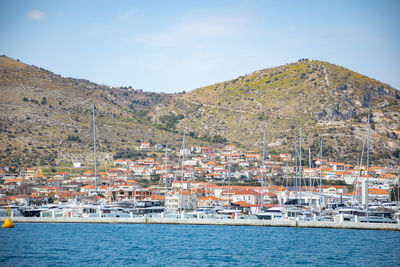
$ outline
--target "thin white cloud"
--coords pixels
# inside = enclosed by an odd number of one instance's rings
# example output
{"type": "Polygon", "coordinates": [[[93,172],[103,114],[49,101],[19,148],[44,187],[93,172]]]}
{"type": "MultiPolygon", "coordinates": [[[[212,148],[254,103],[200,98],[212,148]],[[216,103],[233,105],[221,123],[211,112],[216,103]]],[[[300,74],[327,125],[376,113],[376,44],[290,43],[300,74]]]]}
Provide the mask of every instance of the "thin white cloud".
{"type": "Polygon", "coordinates": [[[44,20],[45,18],[45,13],[40,11],[41,10],[36,9],[32,9],[34,10],[29,11],[27,15],[28,18],[32,20],[44,20]]]}
{"type": "Polygon", "coordinates": [[[134,38],[134,42],[140,42],[156,46],[167,46],[176,47],[185,46],[208,41],[237,37],[247,32],[249,27],[246,25],[245,21],[239,18],[228,17],[224,17],[219,17],[195,18],[185,19],[180,23],[166,30],[154,33],[147,34],[134,38]]]}

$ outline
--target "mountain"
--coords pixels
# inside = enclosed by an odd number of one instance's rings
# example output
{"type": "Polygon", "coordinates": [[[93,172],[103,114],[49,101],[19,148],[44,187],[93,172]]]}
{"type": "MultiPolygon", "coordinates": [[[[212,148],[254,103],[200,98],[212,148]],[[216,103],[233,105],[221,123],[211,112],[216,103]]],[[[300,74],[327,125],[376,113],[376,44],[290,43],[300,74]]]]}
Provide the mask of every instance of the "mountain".
{"type": "Polygon", "coordinates": [[[390,86],[342,67],[325,62],[307,59],[278,67],[261,70],[232,80],[197,89],[185,94],[172,98],[169,105],[159,104],[151,113],[153,120],[166,114],[184,114],[185,118],[181,120],[177,126],[178,129],[186,128],[200,136],[218,134],[236,144],[256,149],[261,147],[264,131],[266,132],[269,150],[277,152],[293,152],[294,136],[302,128],[303,149],[308,150],[309,146],[315,154],[319,149],[320,138],[324,143],[324,155],[328,155],[333,160],[346,160],[354,163],[362,148],[362,141],[365,136],[368,107],[371,106],[372,128],[371,134],[373,159],[382,161],[389,158],[393,159],[399,155],[400,113],[400,92],[390,86]]]}
{"type": "Polygon", "coordinates": [[[201,88],[182,94],[148,93],[128,87],[113,88],[103,85],[99,85],[83,79],[64,78],[47,70],[26,64],[1,55],[0,60],[0,138],[2,142],[0,154],[2,164],[25,165],[67,164],[73,161],[91,162],[93,156],[92,149],[91,119],[92,103],[97,107],[96,121],[101,161],[110,160],[114,156],[132,156],[136,153],[134,149],[140,142],[169,143],[174,149],[179,148],[183,130],[188,132],[188,145],[215,145],[226,142],[232,142],[244,148],[260,150],[264,131],[266,131],[269,152],[289,152],[293,150],[294,135],[302,128],[303,149],[311,148],[314,153],[318,150],[320,138],[324,140],[324,155],[336,160],[347,160],[353,163],[360,152],[365,134],[367,109],[371,106],[372,124],[371,139],[373,159],[382,161],[395,158],[399,154],[400,114],[400,92],[388,85],[341,67],[323,61],[307,60],[262,70],[228,81],[201,88]]]}
{"type": "Polygon", "coordinates": [[[129,87],[113,88],[93,83],[83,79],[64,78],[44,69],[28,65],[4,56],[0,56],[0,139],[2,144],[0,148],[0,163],[16,165],[48,165],[69,163],[73,161],[92,162],[93,157],[92,148],[93,141],[92,134],[92,103],[97,107],[96,120],[100,159],[110,161],[116,153],[127,156],[131,155],[140,142],[161,142],[178,143],[181,135],[155,127],[149,120],[148,113],[160,102],[167,102],[174,95],[140,92],[129,87]]]}

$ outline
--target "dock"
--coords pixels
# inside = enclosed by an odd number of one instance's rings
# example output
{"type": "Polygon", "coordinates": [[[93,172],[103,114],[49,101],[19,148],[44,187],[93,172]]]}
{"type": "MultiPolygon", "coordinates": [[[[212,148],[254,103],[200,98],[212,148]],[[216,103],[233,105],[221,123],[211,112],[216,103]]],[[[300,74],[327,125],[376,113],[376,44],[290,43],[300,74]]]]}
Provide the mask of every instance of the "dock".
{"type": "MultiPolygon", "coordinates": [[[[348,229],[371,230],[383,230],[400,231],[400,224],[367,223],[353,222],[314,221],[300,221],[283,219],[267,220],[243,219],[207,219],[187,218],[183,219],[171,218],[152,218],[148,217],[132,218],[90,217],[12,217],[12,221],[16,224],[16,228],[18,228],[18,223],[95,223],[118,224],[166,224],[189,225],[218,225],[241,226],[287,227],[318,228],[348,229]]],[[[8,218],[1,216],[0,221],[3,222],[8,218]]]]}

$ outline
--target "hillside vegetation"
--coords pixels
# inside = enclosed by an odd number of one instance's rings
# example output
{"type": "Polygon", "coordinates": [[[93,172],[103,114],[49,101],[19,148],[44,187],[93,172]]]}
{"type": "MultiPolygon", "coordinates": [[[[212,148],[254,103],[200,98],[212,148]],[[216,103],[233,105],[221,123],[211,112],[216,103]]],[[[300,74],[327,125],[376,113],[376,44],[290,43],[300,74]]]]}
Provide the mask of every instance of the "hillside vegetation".
{"type": "Polygon", "coordinates": [[[141,142],[162,143],[178,143],[182,136],[156,127],[150,122],[149,117],[150,110],[161,102],[170,100],[173,95],[141,92],[130,88],[111,88],[81,79],[64,78],[49,71],[22,63],[4,56],[0,60],[0,138],[2,142],[0,149],[1,164],[24,165],[50,165],[68,163],[76,161],[85,162],[91,162],[93,157],[92,118],[92,105],[96,105],[96,118],[98,146],[101,161],[110,161],[115,154],[128,155],[129,150],[133,151],[141,142]]]}
{"type": "Polygon", "coordinates": [[[399,152],[400,116],[400,92],[385,84],[347,69],[326,62],[311,60],[304,60],[274,68],[265,69],[228,81],[197,89],[186,94],[175,97],[168,106],[161,103],[152,113],[153,119],[168,113],[185,114],[185,118],[177,125],[178,130],[185,128],[199,135],[207,135],[218,134],[229,140],[245,147],[260,148],[264,130],[266,133],[270,151],[293,151],[294,135],[302,128],[303,149],[315,151],[319,150],[319,144],[321,137],[325,144],[324,154],[334,159],[349,160],[354,162],[362,147],[362,141],[365,136],[368,107],[371,106],[372,126],[372,148],[374,159],[384,160],[397,157],[399,152]]]}
{"type": "Polygon", "coordinates": [[[46,70],[2,56],[0,60],[0,136],[2,143],[0,150],[1,164],[24,165],[49,165],[69,163],[75,161],[90,162],[92,158],[92,135],[91,121],[92,103],[97,107],[96,120],[101,161],[110,161],[114,155],[132,156],[135,148],[142,142],[169,144],[174,148],[179,148],[184,129],[188,135],[188,145],[215,145],[230,142],[247,149],[260,150],[263,134],[266,130],[269,152],[293,151],[294,134],[302,127],[303,149],[310,147],[314,152],[318,150],[320,138],[324,139],[324,154],[332,159],[354,161],[361,148],[365,131],[367,110],[371,105],[372,115],[372,151],[374,161],[394,160],[399,154],[400,114],[400,93],[388,85],[341,67],[326,62],[305,60],[283,66],[261,70],[232,80],[197,89],[184,94],[163,94],[144,92],[128,87],[112,88],[81,79],[65,78],[46,70]]]}

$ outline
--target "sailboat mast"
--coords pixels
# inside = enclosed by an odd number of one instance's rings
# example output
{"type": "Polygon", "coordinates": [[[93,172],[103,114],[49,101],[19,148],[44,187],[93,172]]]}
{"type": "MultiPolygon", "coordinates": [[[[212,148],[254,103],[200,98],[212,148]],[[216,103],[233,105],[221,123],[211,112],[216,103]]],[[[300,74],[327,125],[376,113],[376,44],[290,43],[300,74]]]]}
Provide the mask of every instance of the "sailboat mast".
{"type": "Polygon", "coordinates": [[[231,180],[230,182],[231,178],[231,157],[232,151],[230,151],[229,156],[228,171],[228,209],[230,205],[230,184],[231,180]]]}
{"type": "Polygon", "coordinates": [[[95,180],[95,184],[96,202],[97,200],[97,165],[96,148],[96,131],[95,114],[95,105],[93,104],[92,110],[93,131],[94,149],[94,164],[95,180]]]}
{"type": "Polygon", "coordinates": [[[164,165],[165,163],[164,167],[165,169],[164,186],[164,206],[166,206],[166,202],[167,186],[167,172],[168,156],[167,152],[168,150],[168,142],[166,145],[165,152],[165,156],[164,165]]]}
{"type": "Polygon", "coordinates": [[[369,162],[370,144],[370,109],[369,107],[368,114],[367,133],[368,134],[367,145],[367,150],[366,175],[367,176],[366,181],[366,187],[365,191],[366,197],[366,206],[367,216],[369,216],[369,211],[368,207],[369,199],[368,193],[369,189],[369,162]]]}
{"type": "Polygon", "coordinates": [[[302,128],[300,128],[300,132],[299,149],[299,165],[300,177],[299,182],[300,180],[300,189],[299,187],[300,193],[300,206],[302,203],[302,181],[303,175],[302,166],[302,157],[301,153],[302,147],[302,128]]]}
{"type": "Polygon", "coordinates": [[[184,129],[184,133],[182,147],[182,174],[181,178],[180,195],[180,213],[182,212],[183,208],[183,186],[184,172],[184,168],[185,144],[185,139],[186,133],[184,129]]]}
{"type": "Polygon", "coordinates": [[[310,195],[309,206],[311,209],[312,203],[312,182],[311,167],[312,167],[311,164],[311,150],[309,147],[308,151],[309,157],[309,175],[310,195]]]}
{"type": "Polygon", "coordinates": [[[320,208],[321,210],[322,200],[321,202],[322,188],[322,138],[320,141],[320,169],[319,190],[319,198],[320,208]]]}
{"type": "Polygon", "coordinates": [[[294,137],[294,142],[295,164],[295,198],[297,202],[298,196],[298,170],[297,166],[298,166],[297,162],[298,158],[297,151],[297,137],[295,132],[294,137]]]}
{"type": "Polygon", "coordinates": [[[264,132],[263,148],[262,161],[262,171],[261,184],[259,198],[260,196],[261,210],[263,206],[263,190],[265,174],[265,155],[266,137],[266,132],[264,132]]]}

